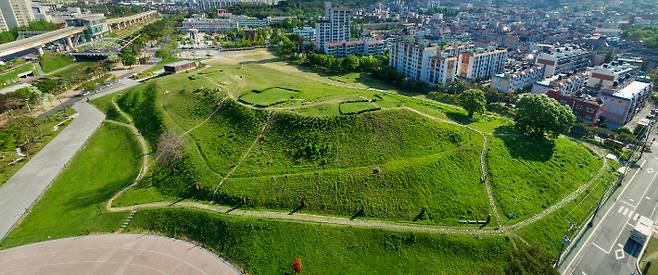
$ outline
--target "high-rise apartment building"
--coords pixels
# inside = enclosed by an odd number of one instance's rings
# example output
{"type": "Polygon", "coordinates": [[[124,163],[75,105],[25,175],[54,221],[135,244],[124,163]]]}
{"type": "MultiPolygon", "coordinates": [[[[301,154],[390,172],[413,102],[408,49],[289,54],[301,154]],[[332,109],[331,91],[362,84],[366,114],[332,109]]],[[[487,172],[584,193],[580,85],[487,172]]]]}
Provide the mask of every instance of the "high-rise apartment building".
{"type": "Polygon", "coordinates": [[[568,45],[561,47],[555,47],[548,50],[548,52],[540,53],[537,57],[536,64],[544,66],[544,77],[547,78],[556,74],[567,73],[583,70],[587,67],[590,62],[590,56],[589,52],[576,46],[568,45]]]}
{"type": "Polygon", "coordinates": [[[507,59],[507,50],[501,49],[497,49],[493,46],[488,48],[479,48],[462,52],[459,54],[458,75],[461,77],[469,81],[476,81],[483,80],[503,71],[505,63],[507,59]]]}
{"type": "Polygon", "coordinates": [[[10,31],[9,30],[9,29],[3,15],[1,11],[0,12],[0,32],[10,31]]]}
{"type": "Polygon", "coordinates": [[[325,2],[325,17],[316,23],[316,41],[315,45],[317,50],[324,50],[325,44],[329,42],[340,42],[349,41],[350,37],[350,22],[351,10],[346,8],[332,7],[331,2],[325,2]]]}
{"type": "Polygon", "coordinates": [[[7,29],[11,29],[15,27],[19,27],[28,25],[35,18],[32,10],[32,4],[31,0],[2,0],[0,3],[0,12],[2,12],[7,29]]]}
{"type": "Polygon", "coordinates": [[[416,41],[409,37],[403,37],[391,45],[389,56],[389,65],[394,68],[403,75],[410,79],[417,80],[432,84],[445,83],[454,81],[459,69],[461,53],[473,51],[473,44],[455,44],[440,46],[430,46],[428,42],[423,40],[416,41]]]}
{"type": "Polygon", "coordinates": [[[425,41],[414,42],[410,37],[404,37],[392,44],[389,53],[389,65],[394,68],[400,73],[410,79],[425,81],[429,78],[430,63],[430,59],[439,53],[439,47],[435,46],[431,46],[425,41]]]}

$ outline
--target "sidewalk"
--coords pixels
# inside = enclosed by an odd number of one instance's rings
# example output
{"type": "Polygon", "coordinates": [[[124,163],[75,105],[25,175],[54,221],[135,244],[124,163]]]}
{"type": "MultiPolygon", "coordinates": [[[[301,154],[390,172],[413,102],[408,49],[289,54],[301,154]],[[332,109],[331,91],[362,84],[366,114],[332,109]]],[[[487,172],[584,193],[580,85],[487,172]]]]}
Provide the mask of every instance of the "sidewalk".
{"type": "Polygon", "coordinates": [[[67,127],[38,153],[0,188],[0,240],[4,238],[19,220],[25,215],[32,205],[50,185],[75,155],[84,145],[89,138],[101,124],[104,119],[104,115],[86,102],[78,102],[72,106],[80,114],[67,127]]]}

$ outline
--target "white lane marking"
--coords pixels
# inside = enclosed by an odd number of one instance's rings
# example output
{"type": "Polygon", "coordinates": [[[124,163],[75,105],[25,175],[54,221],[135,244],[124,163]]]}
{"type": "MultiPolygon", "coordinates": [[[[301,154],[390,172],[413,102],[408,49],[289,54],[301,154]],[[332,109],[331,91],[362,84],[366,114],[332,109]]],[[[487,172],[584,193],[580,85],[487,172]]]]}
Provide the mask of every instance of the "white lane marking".
{"type": "Polygon", "coordinates": [[[617,243],[617,246],[621,248],[623,248],[623,245],[621,243],[617,243]]]}
{"type": "Polygon", "coordinates": [[[652,168],[648,168],[647,171],[647,173],[653,173],[655,170],[652,168]]]}
{"type": "Polygon", "coordinates": [[[634,202],[634,200],[633,199],[629,199],[629,201],[634,202]]]}
{"type": "Polygon", "coordinates": [[[623,215],[626,216],[629,210],[630,209],[625,208],[623,212],[623,215]]]}
{"type": "Polygon", "coordinates": [[[645,196],[645,199],[650,200],[651,198],[649,196],[645,196]]]}
{"type": "MultiPolygon", "coordinates": [[[[584,243],[586,244],[587,243],[593,238],[594,234],[601,225],[603,220],[605,220],[605,219],[612,209],[614,209],[614,202],[612,206],[608,208],[604,215],[594,227],[592,230],[592,232],[587,238],[584,243]]],[[[578,259],[578,255],[582,252],[586,245],[582,245],[577,251],[573,258],[572,259],[567,265],[565,270],[570,268],[569,267],[578,259]]],[[[626,190],[630,185],[631,184],[624,184],[624,187],[616,198],[616,199],[620,197],[626,190]]],[[[635,177],[639,173],[640,169],[638,169],[633,175],[629,181],[627,182],[632,182],[635,177]]],[[[639,165],[640,168],[645,164],[647,160],[645,158],[639,165]]]]}
{"type": "Polygon", "coordinates": [[[625,256],[623,252],[623,249],[619,249],[615,250],[615,258],[618,260],[623,259],[625,256]]]}
{"type": "Polygon", "coordinates": [[[631,212],[630,210],[627,216],[629,217],[627,218],[631,218],[634,212],[632,209],[631,212]]]}
{"type": "Polygon", "coordinates": [[[618,210],[618,213],[620,213],[625,209],[624,206],[620,206],[618,210]]]}
{"type": "MultiPolygon", "coordinates": [[[[646,194],[649,190],[653,184],[655,180],[658,175],[658,173],[656,173],[652,178],[650,182],[647,185],[647,186],[641,195],[639,200],[636,206],[635,205],[631,211],[636,211],[639,206],[642,202],[642,199],[646,194]]],[[[614,241],[615,242],[616,242],[624,231],[625,225],[619,232],[616,237],[614,241]]],[[[630,219],[630,215],[626,220],[625,223],[628,223],[630,219]]],[[[630,185],[630,180],[627,185],[630,185]]],[[[614,245],[610,247],[612,248],[614,245]]],[[[654,209],[655,211],[655,206],[654,209]]]]}
{"type": "Polygon", "coordinates": [[[609,251],[607,251],[602,248],[598,245],[596,243],[592,242],[593,247],[594,246],[606,254],[609,254],[609,251]]]}
{"type": "Polygon", "coordinates": [[[630,203],[625,201],[620,201],[630,207],[634,207],[634,205],[630,203]]]}
{"type": "Polygon", "coordinates": [[[636,213],[633,218],[633,221],[636,221],[638,219],[639,215],[639,214],[636,213]]]}

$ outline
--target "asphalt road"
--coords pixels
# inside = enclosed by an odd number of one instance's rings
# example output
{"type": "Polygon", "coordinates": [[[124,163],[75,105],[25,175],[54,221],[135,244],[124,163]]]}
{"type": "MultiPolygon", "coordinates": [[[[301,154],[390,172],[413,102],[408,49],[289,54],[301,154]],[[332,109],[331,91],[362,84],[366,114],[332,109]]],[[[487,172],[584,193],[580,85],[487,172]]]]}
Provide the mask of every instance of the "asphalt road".
{"type": "Polygon", "coordinates": [[[0,274],[148,274],[242,274],[235,267],[210,252],[191,243],[179,240],[153,235],[119,234],[103,234],[69,238],[42,242],[0,251],[0,274]]]}
{"type": "MultiPolygon", "coordinates": [[[[589,275],[626,274],[639,274],[636,267],[641,245],[630,239],[630,232],[642,215],[655,221],[658,216],[656,209],[658,205],[658,185],[657,181],[658,173],[658,143],[654,142],[651,146],[651,152],[645,152],[642,158],[637,162],[639,166],[629,172],[622,185],[603,206],[594,219],[593,227],[589,227],[579,242],[568,252],[567,256],[562,262],[558,269],[564,274],[589,275]]],[[[657,136],[654,132],[650,140],[657,136]]]]}
{"type": "MultiPolygon", "coordinates": [[[[66,165],[84,145],[88,139],[102,123],[105,116],[94,107],[79,98],[75,98],[63,104],[71,104],[79,115],[60,133],[4,184],[0,188],[0,240],[4,238],[14,226],[55,179],[66,165]]],[[[90,96],[91,99],[119,91],[139,84],[139,82],[122,77],[117,83],[98,93],[90,96]]],[[[53,108],[52,113],[58,108],[53,108]]]]}

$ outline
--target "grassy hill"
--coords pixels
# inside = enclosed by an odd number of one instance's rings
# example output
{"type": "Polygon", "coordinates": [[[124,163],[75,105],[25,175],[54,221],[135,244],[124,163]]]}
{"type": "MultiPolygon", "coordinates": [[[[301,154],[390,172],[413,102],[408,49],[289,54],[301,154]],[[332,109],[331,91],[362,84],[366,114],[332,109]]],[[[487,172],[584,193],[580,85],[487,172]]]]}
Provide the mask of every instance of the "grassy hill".
{"type": "Polygon", "coordinates": [[[277,62],[244,61],[240,64],[226,63],[210,65],[202,69],[152,80],[119,98],[118,103],[135,118],[136,125],[153,145],[161,132],[173,131],[186,137],[185,156],[175,171],[154,167],[151,175],[117,201],[117,205],[129,205],[154,201],[184,199],[213,200],[221,204],[248,208],[293,211],[303,204],[302,212],[352,217],[357,216],[398,221],[456,225],[459,219],[483,219],[491,212],[484,186],[481,181],[480,160],[483,138],[477,129],[490,137],[486,159],[493,191],[505,224],[515,223],[552,205],[589,180],[601,166],[601,160],[583,146],[564,138],[543,142],[525,139],[509,128],[509,120],[493,115],[483,116],[480,120],[469,121],[459,107],[383,91],[344,87],[316,74],[292,70],[277,62]],[[341,105],[352,102],[375,104],[382,107],[357,114],[340,114],[341,105]],[[468,124],[471,128],[455,124],[468,124]]]}
{"type": "Polygon", "coordinates": [[[560,200],[579,186],[585,183],[594,176],[602,165],[602,160],[582,145],[563,137],[548,141],[539,141],[516,135],[509,135],[496,138],[491,140],[487,157],[488,165],[495,198],[496,197],[503,215],[512,222],[528,217],[550,206],[560,200]]]}

